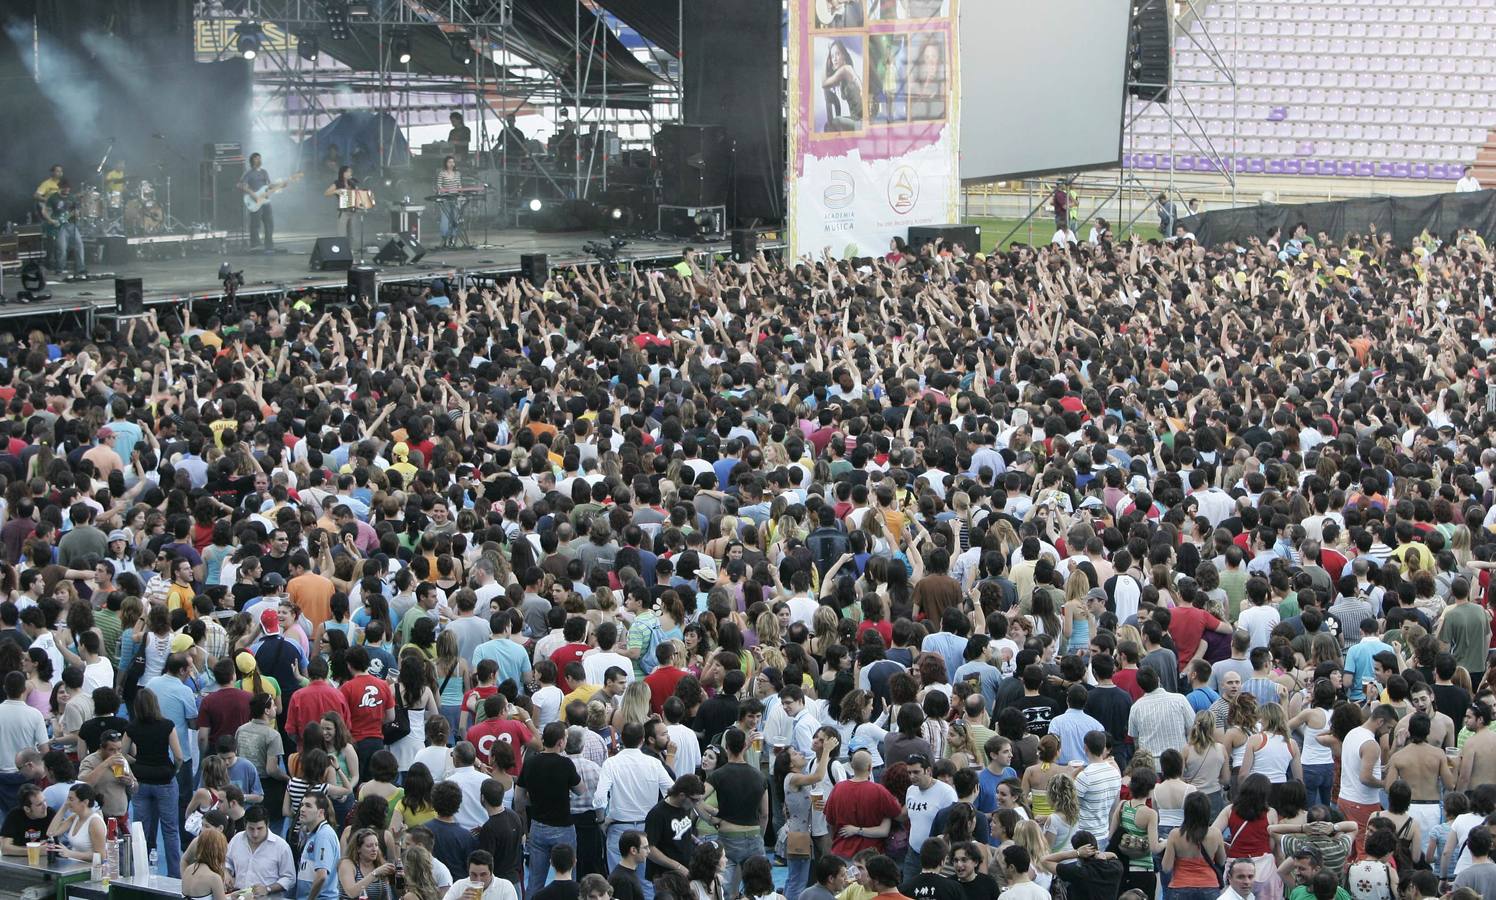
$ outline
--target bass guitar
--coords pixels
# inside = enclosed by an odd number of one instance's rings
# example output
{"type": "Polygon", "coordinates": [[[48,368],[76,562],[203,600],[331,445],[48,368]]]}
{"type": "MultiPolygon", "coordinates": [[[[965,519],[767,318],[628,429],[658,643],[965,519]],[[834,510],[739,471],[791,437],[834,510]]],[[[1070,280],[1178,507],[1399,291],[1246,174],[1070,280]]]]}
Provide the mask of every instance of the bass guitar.
{"type": "Polygon", "coordinates": [[[298,172],[288,178],[278,182],[271,183],[259,191],[245,194],[243,199],[243,203],[246,210],[251,213],[259,211],[270,199],[273,194],[282,190],[291,184],[301,180],[304,173],[298,172]]]}

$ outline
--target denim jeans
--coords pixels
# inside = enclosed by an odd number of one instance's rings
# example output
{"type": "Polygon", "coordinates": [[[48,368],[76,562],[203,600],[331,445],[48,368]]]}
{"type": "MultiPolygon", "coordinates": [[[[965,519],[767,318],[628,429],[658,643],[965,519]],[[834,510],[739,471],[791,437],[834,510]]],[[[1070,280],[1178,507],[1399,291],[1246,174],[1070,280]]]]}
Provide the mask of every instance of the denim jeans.
{"type": "MultiPolygon", "coordinates": [[[[792,858],[788,858],[784,894],[785,900],[797,900],[803,890],[807,887],[812,861],[811,857],[792,858]]],[[[916,864],[916,874],[918,874],[918,868],[916,864]]]]}
{"type": "MultiPolygon", "coordinates": [[[[645,827],[643,822],[622,823],[614,822],[607,826],[605,841],[605,849],[607,870],[611,873],[618,865],[621,858],[619,843],[621,836],[628,831],[638,831],[643,833],[645,827]]],[[[647,887],[650,882],[643,877],[641,872],[641,882],[647,887]]]]}
{"type": "Polygon", "coordinates": [[[1303,777],[1307,795],[1307,801],[1310,806],[1321,804],[1328,806],[1333,803],[1332,795],[1334,780],[1334,763],[1327,764],[1312,764],[1302,765],[1303,777]]]}
{"type": "Polygon", "coordinates": [[[764,855],[764,842],[761,832],[755,831],[746,833],[719,832],[718,841],[723,850],[727,860],[724,876],[725,897],[730,898],[738,896],[742,863],[751,858],[764,855]]]}
{"type": "Polygon", "coordinates": [[[157,840],[158,825],[163,843],[160,856],[164,858],[167,876],[180,878],[180,864],[181,848],[178,809],[179,792],[177,783],[175,779],[164,785],[140,783],[133,799],[135,818],[143,824],[148,847],[155,848],[157,840]]]}
{"type": "Polygon", "coordinates": [[[1164,893],[1165,900],[1215,900],[1222,892],[1222,888],[1167,888],[1164,893]]]}
{"type": "Polygon", "coordinates": [[[87,267],[84,257],[84,247],[78,226],[73,222],[59,226],[55,240],[55,250],[56,256],[54,269],[60,273],[66,269],[69,256],[73,257],[74,273],[86,271],[87,267]]]}
{"type": "Polygon", "coordinates": [[[529,857],[526,872],[525,897],[531,897],[545,887],[550,870],[549,860],[552,848],[560,843],[576,848],[576,832],[573,826],[558,827],[531,820],[527,841],[529,857]]]}

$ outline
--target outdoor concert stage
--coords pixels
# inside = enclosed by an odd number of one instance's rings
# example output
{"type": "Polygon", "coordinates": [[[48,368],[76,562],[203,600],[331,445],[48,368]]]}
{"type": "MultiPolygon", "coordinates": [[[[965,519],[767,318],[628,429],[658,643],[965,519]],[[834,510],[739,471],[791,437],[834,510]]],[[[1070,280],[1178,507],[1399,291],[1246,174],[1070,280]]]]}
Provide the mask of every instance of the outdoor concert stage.
{"type": "MultiPolygon", "coordinates": [[[[244,285],[237,290],[241,302],[292,292],[346,289],[349,280],[344,270],[311,271],[308,264],[315,240],[328,234],[277,233],[277,254],[248,253],[242,239],[199,242],[164,259],[139,259],[116,266],[90,263],[91,280],[83,282],[48,281],[49,300],[30,303],[14,302],[19,279],[7,272],[3,292],[9,301],[0,305],[0,319],[69,317],[90,328],[96,316],[112,317],[115,312],[114,277],[142,278],[145,307],[216,302],[224,298],[224,286],[218,275],[222,263],[243,274],[244,285]]],[[[396,266],[377,266],[379,284],[423,284],[435,278],[466,276],[490,278],[517,275],[522,254],[543,253],[551,269],[598,262],[582,245],[594,241],[607,245],[608,235],[600,232],[540,233],[526,228],[491,232],[489,243],[476,250],[429,249],[419,263],[396,266]]],[[[730,254],[729,240],[696,241],[653,238],[631,238],[618,252],[619,263],[665,264],[680,260],[685,246],[716,254],[730,254]]],[[[757,249],[776,252],[786,246],[777,232],[759,232],[757,249]]],[[[365,264],[373,266],[374,243],[370,241],[365,264]]]]}

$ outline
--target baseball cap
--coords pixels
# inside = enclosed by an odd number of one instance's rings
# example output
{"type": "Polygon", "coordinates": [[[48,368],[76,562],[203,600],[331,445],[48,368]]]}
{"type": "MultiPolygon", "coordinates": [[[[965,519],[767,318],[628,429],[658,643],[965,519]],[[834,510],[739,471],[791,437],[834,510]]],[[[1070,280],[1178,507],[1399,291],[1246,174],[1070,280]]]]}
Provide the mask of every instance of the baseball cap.
{"type": "Polygon", "coordinates": [[[96,434],[97,440],[107,440],[114,437],[114,431],[106,426],[99,429],[96,434]]]}
{"type": "Polygon", "coordinates": [[[193,646],[193,641],[191,637],[184,633],[178,633],[173,636],[170,645],[170,652],[175,653],[184,652],[193,646]]]}
{"type": "Polygon", "coordinates": [[[268,634],[280,634],[280,628],[278,611],[274,609],[266,609],[261,614],[261,622],[263,630],[268,634]]]}
{"type": "Polygon", "coordinates": [[[274,572],[266,574],[262,579],[262,584],[268,587],[273,587],[277,588],[285,586],[286,582],[285,578],[280,573],[274,572]]]}
{"type": "Polygon", "coordinates": [[[238,654],[235,658],[236,667],[241,674],[247,675],[256,671],[256,660],[254,656],[246,650],[238,654]]]}
{"type": "Polygon", "coordinates": [[[115,529],[108,533],[107,542],[111,543],[115,541],[121,541],[130,542],[130,536],[128,532],[122,529],[115,529]]]}

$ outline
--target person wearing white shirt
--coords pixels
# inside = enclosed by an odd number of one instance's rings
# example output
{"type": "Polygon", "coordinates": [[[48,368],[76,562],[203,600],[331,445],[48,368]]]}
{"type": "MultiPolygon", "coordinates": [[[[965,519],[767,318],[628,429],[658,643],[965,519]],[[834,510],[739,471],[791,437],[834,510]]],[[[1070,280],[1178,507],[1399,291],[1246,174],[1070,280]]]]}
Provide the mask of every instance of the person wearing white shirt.
{"type": "Polygon", "coordinates": [[[797,571],[792,576],[791,588],[797,592],[787,602],[790,611],[791,623],[799,622],[810,628],[815,613],[819,607],[818,601],[809,594],[809,574],[802,571],[797,571]]]}
{"type": "Polygon", "coordinates": [[[446,892],[444,900],[462,900],[470,890],[477,890],[477,900],[518,900],[518,895],[513,885],[505,879],[494,877],[492,873],[493,863],[492,857],[487,851],[478,850],[470,854],[468,864],[468,877],[454,881],[446,892]]]}
{"type": "Polygon", "coordinates": [[[1456,182],[1455,192],[1460,193],[1476,192],[1483,189],[1479,181],[1473,174],[1473,167],[1467,165],[1463,170],[1462,177],[1456,182]]]}
{"type": "Polygon", "coordinates": [[[26,676],[17,670],[6,674],[4,684],[6,699],[0,705],[0,772],[17,772],[16,757],[19,752],[26,749],[44,748],[48,741],[47,728],[42,714],[25,702],[26,676]]]}
{"type": "Polygon", "coordinates": [[[236,877],[237,887],[252,889],[257,897],[276,890],[289,894],[295,885],[296,871],[291,849],[284,839],[270,831],[264,809],[258,805],[249,807],[244,816],[244,830],[232,838],[227,845],[226,859],[236,877]]]}
{"type": "Polygon", "coordinates": [[[595,634],[597,647],[583,655],[582,662],[588,684],[604,685],[608,669],[615,667],[622,669],[626,674],[628,684],[633,680],[633,662],[627,657],[614,651],[619,635],[618,625],[610,622],[604,622],[597,627],[595,634]]]}
{"type": "Polygon", "coordinates": [[[812,744],[816,729],[820,727],[820,722],[806,704],[803,691],[798,685],[786,685],[780,693],[781,704],[791,723],[789,731],[790,744],[808,758],[813,755],[812,744]]]}
{"type": "Polygon", "coordinates": [[[453,767],[446,780],[457,784],[463,793],[463,802],[455,816],[455,821],[463,827],[473,830],[480,828],[487,820],[481,801],[481,786],[489,776],[474,767],[476,751],[471,743],[462,740],[453,747],[452,756],[453,767]]]}
{"type": "Polygon", "coordinates": [[[1058,246],[1073,245],[1077,243],[1077,237],[1074,231],[1067,227],[1056,230],[1052,238],[1051,243],[1058,246]]]}
{"type": "Polygon", "coordinates": [[[640,749],[644,739],[643,725],[628,723],[621,730],[622,750],[602,763],[593,808],[605,811],[607,867],[610,872],[617,867],[620,857],[618,843],[623,833],[630,830],[643,830],[645,819],[650,811],[668,791],[674,782],[670,772],[659,759],[645,754],[640,749]]]}

